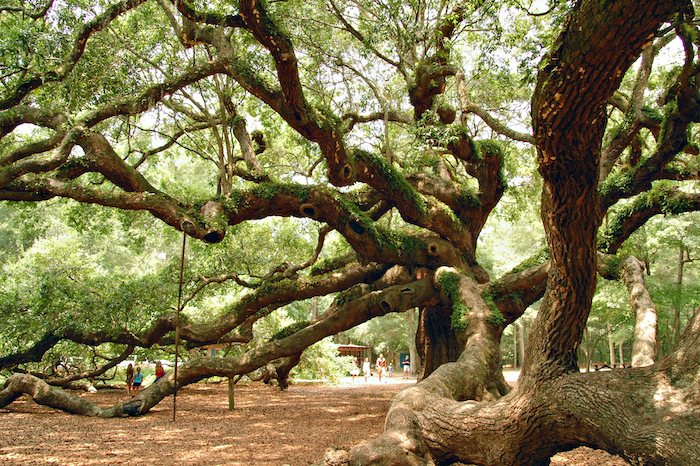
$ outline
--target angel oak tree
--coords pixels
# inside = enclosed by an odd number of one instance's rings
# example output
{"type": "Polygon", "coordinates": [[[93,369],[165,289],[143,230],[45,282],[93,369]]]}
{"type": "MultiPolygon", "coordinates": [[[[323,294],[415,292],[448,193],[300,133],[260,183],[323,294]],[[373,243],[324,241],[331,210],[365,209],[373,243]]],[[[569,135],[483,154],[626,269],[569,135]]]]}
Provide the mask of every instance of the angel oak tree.
{"type": "Polygon", "coordinates": [[[314,255],[304,263],[283,262],[259,278],[234,271],[202,279],[188,300],[211,284],[232,281],[249,290],[216,319],[182,322],[179,335],[190,348],[215,342],[238,343],[244,351],[226,358],[190,358],[179,369],[126,403],[103,409],[54,386],[60,382],[17,370],[64,340],[94,346],[108,342],[128,346],[113,364],[133,348],[173,343],[174,313],[163,314],[139,332],[67,325],[47,329],[42,338],[0,359],[0,369],[16,369],[0,395],[0,407],[27,393],[40,403],[79,414],[110,417],[143,414],[180,386],[211,376],[235,377],[267,366],[283,383],[307,346],[380,315],[420,308],[418,345],[423,366],[422,380],[393,399],[383,436],[347,451],[329,451],[324,464],[424,465],[462,463],[485,465],[541,465],[557,452],[585,445],[620,455],[633,464],[700,465],[700,315],[693,316],[673,353],[655,363],[654,310],[637,260],[616,255],[624,240],[654,215],[698,210],[698,199],[685,182],[695,180],[693,129],[699,118],[699,37],[694,3],[686,0],[585,0],[550,3],[550,10],[533,14],[515,2],[312,2],[208,1],[126,0],[98,6],[9,2],[0,8],[0,21],[7,33],[2,58],[0,199],[39,202],[59,197],[118,209],[146,211],[189,236],[210,243],[222,242],[234,226],[271,217],[295,217],[322,226],[314,255]],[[529,262],[496,280],[477,261],[477,239],[507,189],[507,161],[528,156],[524,146],[534,147],[542,183],[541,214],[549,251],[545,259],[529,262]],[[577,356],[598,275],[625,281],[640,319],[634,368],[594,374],[579,374],[577,356]],[[501,375],[499,344],[504,329],[539,299],[543,299],[527,344],[525,365],[516,388],[511,391],[501,375]],[[333,304],[312,321],[291,327],[266,343],[251,345],[254,323],[274,310],[298,300],[336,294],[333,304]],[[537,79],[510,94],[483,77],[494,60],[466,66],[488,56],[494,43],[538,63],[524,68],[537,79]],[[155,181],[157,162],[169,152],[204,161],[213,187],[188,190],[202,174],[180,171],[174,181],[155,181]],[[650,82],[658,54],[671,42],[682,45],[683,56],[663,82],[650,82]],[[348,245],[347,254],[318,262],[328,232],[340,233],[348,245]],[[532,132],[516,131],[516,101],[530,98],[532,132]],[[513,14],[517,39],[499,22],[513,14]],[[263,130],[248,132],[255,120],[263,130]],[[478,138],[488,130],[493,140],[478,138]]]}

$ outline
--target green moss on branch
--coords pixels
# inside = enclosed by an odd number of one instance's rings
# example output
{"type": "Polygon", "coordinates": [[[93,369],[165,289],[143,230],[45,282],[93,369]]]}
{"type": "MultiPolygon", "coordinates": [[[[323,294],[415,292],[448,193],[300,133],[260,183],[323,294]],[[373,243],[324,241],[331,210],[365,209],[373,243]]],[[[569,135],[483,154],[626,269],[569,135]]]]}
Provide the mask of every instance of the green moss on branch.
{"type": "Polygon", "coordinates": [[[456,331],[465,331],[468,324],[468,316],[471,310],[462,299],[459,292],[459,285],[460,279],[457,273],[450,272],[444,272],[438,276],[438,285],[443,292],[452,303],[451,328],[456,331]]]}

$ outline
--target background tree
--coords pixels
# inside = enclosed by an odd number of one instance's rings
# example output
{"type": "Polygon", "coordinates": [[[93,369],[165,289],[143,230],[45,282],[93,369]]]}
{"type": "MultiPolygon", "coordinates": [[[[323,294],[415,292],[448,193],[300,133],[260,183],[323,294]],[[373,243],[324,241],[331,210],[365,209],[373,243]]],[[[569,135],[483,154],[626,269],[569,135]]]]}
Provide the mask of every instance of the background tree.
{"type": "MultiPolygon", "coordinates": [[[[75,413],[104,416],[142,415],[179,386],[213,376],[234,377],[272,365],[282,385],[307,346],[381,315],[419,307],[417,346],[423,364],[420,383],[393,399],[383,436],[349,451],[329,452],[328,464],[544,464],[553,453],[582,445],[601,448],[641,464],[698,464],[698,314],[693,315],[674,349],[655,365],[657,310],[646,287],[641,259],[618,252],[629,236],[656,215],[696,211],[693,126],[698,120],[696,6],[684,0],[550,2],[548,11],[529,11],[516,2],[265,2],[202,3],[126,0],[101,7],[77,3],[11,4],[0,11],[5,40],[2,55],[0,198],[9,201],[38,202],[64,198],[128,212],[142,211],[196,240],[194,248],[211,250],[189,273],[182,323],[162,299],[126,325],[86,325],[90,303],[86,287],[48,295],[58,314],[76,303],[72,319],[51,324],[0,359],[0,368],[11,369],[40,359],[63,340],[96,348],[109,343],[120,350],[172,344],[176,327],[189,348],[216,342],[241,346],[227,358],[196,357],[133,400],[105,409],[53,387],[34,375],[15,372],[0,395],[0,407],[26,392],[39,402],[75,413]],[[598,274],[625,283],[636,320],[632,370],[580,374],[578,354],[592,306],[598,274]],[[479,238],[507,190],[515,201],[541,191],[540,213],[547,247],[515,267],[485,266],[478,253],[479,238]],[[511,391],[500,372],[502,331],[541,298],[529,335],[523,369],[517,388],[511,391]],[[315,320],[294,323],[266,339],[256,338],[257,322],[284,306],[323,295],[333,300],[315,320]],[[658,74],[658,56],[672,43],[682,54],[658,74]]],[[[162,269],[162,285],[175,283],[176,267],[162,269]]],[[[79,278],[88,283],[96,267],[86,263],[79,278]]]]}

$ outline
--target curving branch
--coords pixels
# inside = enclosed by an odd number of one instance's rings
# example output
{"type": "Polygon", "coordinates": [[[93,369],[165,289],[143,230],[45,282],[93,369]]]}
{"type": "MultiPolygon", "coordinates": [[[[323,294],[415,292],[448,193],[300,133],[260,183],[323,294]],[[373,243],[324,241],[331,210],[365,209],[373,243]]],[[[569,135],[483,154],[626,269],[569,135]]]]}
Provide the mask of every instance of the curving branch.
{"type": "MultiPolygon", "coordinates": [[[[10,200],[15,199],[47,199],[53,197],[62,197],[74,199],[80,202],[118,208],[126,210],[145,210],[177,229],[185,232],[190,236],[211,243],[221,242],[225,235],[225,225],[220,218],[223,214],[221,204],[213,201],[209,201],[199,208],[184,206],[179,202],[162,193],[148,192],[111,192],[88,188],[53,178],[46,177],[33,180],[17,180],[9,187],[0,191],[0,199],[10,200]]],[[[139,184],[139,179],[131,180],[139,184]]]]}
{"type": "MultiPolygon", "coordinates": [[[[688,128],[691,123],[700,121],[700,102],[697,97],[698,91],[697,77],[700,71],[695,63],[693,54],[686,54],[686,61],[674,87],[675,92],[665,98],[669,99],[667,113],[661,126],[660,135],[657,142],[656,150],[633,167],[622,169],[619,173],[608,176],[601,184],[599,190],[599,205],[601,214],[605,214],[609,208],[621,199],[628,198],[650,189],[653,181],[664,177],[660,172],[683,151],[688,147],[688,128]]],[[[683,27],[679,25],[677,31],[683,31],[683,27]]],[[[680,32],[679,35],[682,39],[686,34],[680,32]]],[[[689,43],[687,36],[684,42],[689,43]]]]}
{"type": "MultiPolygon", "coordinates": [[[[293,357],[312,344],[328,336],[350,328],[374,317],[392,312],[400,312],[435,301],[434,289],[428,278],[408,284],[393,286],[380,291],[371,292],[349,302],[328,313],[320,320],[284,338],[278,339],[259,345],[243,354],[224,358],[212,358],[206,357],[190,359],[178,368],[177,386],[181,387],[212,376],[233,377],[251,372],[277,359],[293,357]]],[[[163,399],[173,393],[175,385],[174,372],[170,372],[156,383],[141,391],[137,397],[109,408],[102,408],[84,399],[50,386],[40,379],[26,374],[14,374],[0,393],[0,407],[6,406],[25,393],[31,396],[37,403],[69,412],[88,416],[111,417],[138,416],[146,413],[163,399]]]]}
{"type": "Polygon", "coordinates": [[[489,296],[504,317],[506,326],[511,324],[521,316],[530,305],[541,299],[545,292],[551,264],[548,260],[547,262],[519,271],[508,274],[497,280],[492,281],[484,285],[483,295],[489,296]]]}
{"type": "Polygon", "coordinates": [[[27,17],[34,19],[38,19],[44,17],[52,6],[54,0],[48,0],[45,4],[36,6],[32,9],[25,8],[24,6],[6,5],[0,5],[0,14],[3,12],[18,12],[27,17]]]}
{"type": "Polygon", "coordinates": [[[601,250],[608,254],[615,254],[628,238],[652,217],[661,214],[679,214],[685,212],[694,212],[700,210],[700,195],[681,191],[678,187],[664,187],[639,194],[632,203],[621,209],[609,217],[607,223],[599,234],[599,242],[601,250]]]}
{"type": "Polygon", "coordinates": [[[91,127],[114,116],[139,114],[151,109],[168,96],[185,87],[215,74],[226,73],[231,63],[226,58],[217,60],[207,61],[187,70],[180,75],[150,87],[135,97],[124,101],[107,104],[89,113],[82,120],[84,126],[91,127]]]}
{"type": "MultiPolygon", "coordinates": [[[[75,382],[84,379],[93,379],[104,374],[109,370],[115,367],[121,362],[125,360],[134,350],[136,346],[130,345],[117,357],[108,359],[107,363],[100,367],[96,367],[94,370],[71,374],[61,377],[54,376],[52,377],[47,377],[42,374],[30,374],[41,379],[52,386],[67,388],[72,389],[76,388],[75,382]]],[[[16,373],[28,373],[18,369],[14,369],[16,373]]],[[[91,384],[86,388],[91,391],[95,391],[91,384]]],[[[80,386],[84,389],[86,387],[80,386]]]]}
{"type": "Polygon", "coordinates": [[[394,67],[406,77],[408,77],[408,74],[405,65],[400,61],[393,60],[382,53],[373,46],[371,42],[364,37],[364,35],[351,25],[333,0],[329,2],[334,16],[342,23],[343,29],[354,37],[373,54],[388,64],[394,67]]]}
{"type": "MultiPolygon", "coordinates": [[[[223,338],[231,339],[233,329],[243,327],[235,339],[244,341],[253,321],[263,316],[259,312],[268,313],[273,309],[294,301],[341,291],[359,283],[372,282],[381,277],[389,267],[372,263],[366,266],[351,264],[341,273],[327,274],[307,281],[301,280],[286,280],[258,288],[231,305],[225,315],[213,321],[200,323],[182,323],[180,327],[180,337],[185,341],[196,344],[207,344],[223,338]]],[[[138,334],[127,331],[102,330],[98,331],[87,331],[74,327],[64,327],[59,330],[47,332],[33,347],[23,352],[0,358],[0,369],[15,366],[22,363],[40,361],[44,353],[63,339],[91,346],[96,346],[108,342],[137,346],[147,348],[163,341],[163,337],[176,328],[176,317],[173,312],[159,317],[149,327],[138,334]]]]}
{"type": "Polygon", "coordinates": [[[466,88],[466,83],[464,78],[464,74],[461,70],[455,76],[458,87],[463,123],[466,115],[470,114],[474,114],[481,118],[494,132],[505,136],[513,140],[527,143],[534,144],[535,140],[533,134],[519,132],[510,128],[492,116],[486,109],[472,101],[466,88]]]}

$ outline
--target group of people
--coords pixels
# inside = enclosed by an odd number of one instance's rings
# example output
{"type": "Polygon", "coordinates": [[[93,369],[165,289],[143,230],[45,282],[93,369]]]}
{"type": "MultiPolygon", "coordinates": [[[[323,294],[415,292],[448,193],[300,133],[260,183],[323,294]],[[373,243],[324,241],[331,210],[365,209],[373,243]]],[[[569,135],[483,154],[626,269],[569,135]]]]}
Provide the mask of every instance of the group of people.
{"type": "MultiPolygon", "coordinates": [[[[127,394],[130,395],[137,396],[142,385],[143,381],[143,374],[141,370],[141,366],[136,366],[135,370],[131,362],[126,369],[126,378],[127,394]]],[[[160,361],[156,361],[155,372],[156,378],[156,382],[165,375],[165,371],[160,361]]]]}
{"type": "MultiPolygon", "coordinates": [[[[386,359],[381,352],[375,363],[376,371],[379,379],[379,383],[382,383],[382,377],[387,373],[392,377],[394,366],[392,361],[387,365],[386,359]]],[[[369,358],[366,356],[362,364],[362,373],[367,384],[371,375],[371,364],[369,358]]],[[[354,365],[350,373],[353,381],[360,375],[360,368],[358,358],[355,356],[353,363],[354,365]]],[[[406,356],[403,362],[403,378],[405,379],[410,376],[410,361],[408,356],[406,356]]]]}

